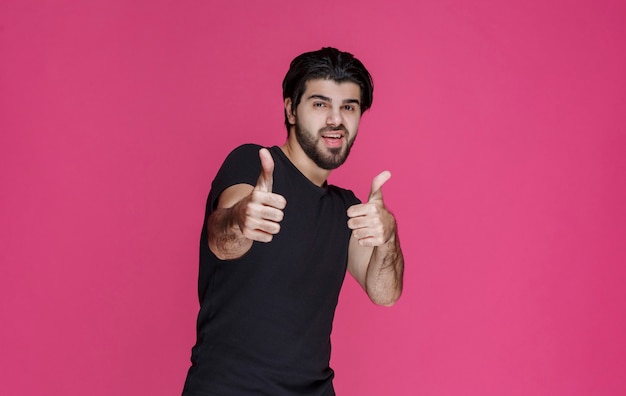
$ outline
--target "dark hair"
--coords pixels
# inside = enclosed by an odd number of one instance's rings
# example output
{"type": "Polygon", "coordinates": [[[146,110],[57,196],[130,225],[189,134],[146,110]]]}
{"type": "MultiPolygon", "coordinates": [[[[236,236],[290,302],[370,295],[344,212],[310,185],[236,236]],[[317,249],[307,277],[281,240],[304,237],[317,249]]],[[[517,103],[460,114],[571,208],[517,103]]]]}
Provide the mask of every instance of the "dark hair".
{"type": "MultiPolygon", "coordinates": [[[[353,82],[360,86],[361,94],[361,114],[370,108],[373,100],[373,81],[370,74],[361,62],[351,54],[347,52],[343,52],[331,47],[325,47],[320,50],[301,54],[292,61],[289,69],[283,81],[283,99],[290,98],[293,111],[297,107],[306,88],[307,81],[315,79],[328,79],[339,83],[348,81],[353,82]]],[[[285,109],[285,124],[289,133],[290,125],[285,109]]]]}

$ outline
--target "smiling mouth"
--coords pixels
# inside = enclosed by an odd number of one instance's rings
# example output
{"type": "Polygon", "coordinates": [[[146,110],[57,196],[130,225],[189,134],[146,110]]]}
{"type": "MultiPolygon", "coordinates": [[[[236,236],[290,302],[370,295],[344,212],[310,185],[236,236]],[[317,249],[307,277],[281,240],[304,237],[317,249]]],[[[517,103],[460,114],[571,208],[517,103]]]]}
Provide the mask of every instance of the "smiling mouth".
{"type": "Polygon", "coordinates": [[[348,133],[344,126],[336,126],[334,127],[327,127],[320,130],[321,139],[322,139],[326,147],[330,149],[340,149],[343,145],[343,141],[346,137],[348,133]]]}
{"type": "Polygon", "coordinates": [[[347,130],[343,126],[340,126],[336,127],[327,127],[320,130],[320,133],[322,137],[327,138],[331,138],[340,139],[346,135],[347,134],[347,130]]]}
{"type": "Polygon", "coordinates": [[[322,139],[326,147],[331,149],[335,149],[339,148],[343,146],[343,140],[344,136],[343,133],[335,132],[331,133],[326,133],[322,135],[322,139]]]}

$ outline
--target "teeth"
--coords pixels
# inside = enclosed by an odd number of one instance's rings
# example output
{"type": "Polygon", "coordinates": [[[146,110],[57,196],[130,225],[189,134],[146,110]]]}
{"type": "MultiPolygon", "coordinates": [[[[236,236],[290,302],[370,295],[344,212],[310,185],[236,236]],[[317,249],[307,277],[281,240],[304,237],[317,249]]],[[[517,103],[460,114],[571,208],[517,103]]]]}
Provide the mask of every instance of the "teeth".
{"type": "Polygon", "coordinates": [[[341,138],[341,135],[339,134],[327,134],[329,135],[325,135],[325,137],[330,138],[341,138]]]}

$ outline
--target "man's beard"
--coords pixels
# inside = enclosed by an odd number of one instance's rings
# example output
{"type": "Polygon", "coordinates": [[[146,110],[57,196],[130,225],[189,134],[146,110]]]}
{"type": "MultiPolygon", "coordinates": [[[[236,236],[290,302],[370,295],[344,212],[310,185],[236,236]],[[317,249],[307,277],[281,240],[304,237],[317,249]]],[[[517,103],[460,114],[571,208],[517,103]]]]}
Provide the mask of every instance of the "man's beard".
{"type": "Polygon", "coordinates": [[[349,139],[349,134],[346,128],[342,124],[338,127],[327,127],[320,130],[317,137],[302,128],[296,119],[295,132],[297,140],[303,150],[312,161],[319,167],[326,170],[332,170],[337,168],[345,162],[349,154],[354,141],[349,139]],[[334,131],[341,130],[344,132],[344,139],[346,139],[347,145],[344,152],[344,147],[328,148],[328,153],[323,152],[317,145],[320,139],[321,134],[328,131],[334,131]]]}

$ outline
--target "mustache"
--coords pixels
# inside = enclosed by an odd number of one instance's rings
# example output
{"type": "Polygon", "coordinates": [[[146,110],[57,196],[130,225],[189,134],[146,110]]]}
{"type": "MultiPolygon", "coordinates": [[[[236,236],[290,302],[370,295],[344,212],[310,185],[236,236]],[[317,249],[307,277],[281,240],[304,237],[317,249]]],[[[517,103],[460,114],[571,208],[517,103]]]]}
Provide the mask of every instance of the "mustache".
{"type": "Polygon", "coordinates": [[[347,129],[344,125],[341,125],[337,126],[328,126],[321,129],[319,131],[320,135],[322,133],[334,131],[343,131],[346,135],[349,133],[347,129]]]}

